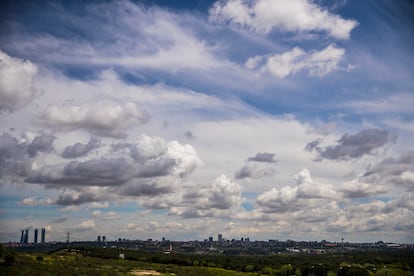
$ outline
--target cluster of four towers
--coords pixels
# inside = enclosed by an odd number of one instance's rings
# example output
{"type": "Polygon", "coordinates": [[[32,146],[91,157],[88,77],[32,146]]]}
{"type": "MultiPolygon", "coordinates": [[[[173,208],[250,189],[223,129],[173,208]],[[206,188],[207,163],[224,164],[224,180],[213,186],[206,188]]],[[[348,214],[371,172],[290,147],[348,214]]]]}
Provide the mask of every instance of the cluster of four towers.
{"type": "MultiPolygon", "coordinates": [[[[28,244],[29,242],[29,229],[25,229],[27,230],[21,230],[21,236],[20,243],[23,244],[28,244]]],[[[45,243],[46,228],[42,228],[41,231],[41,243],[45,243]]],[[[34,229],[34,236],[33,243],[36,244],[38,243],[38,229],[34,229]]]]}

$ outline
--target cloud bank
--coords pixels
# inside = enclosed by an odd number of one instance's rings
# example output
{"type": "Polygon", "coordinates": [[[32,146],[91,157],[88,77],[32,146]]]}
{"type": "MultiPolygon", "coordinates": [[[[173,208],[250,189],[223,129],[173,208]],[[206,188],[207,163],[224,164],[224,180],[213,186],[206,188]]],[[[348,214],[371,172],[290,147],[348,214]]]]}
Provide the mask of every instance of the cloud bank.
{"type": "Polygon", "coordinates": [[[337,15],[330,13],[308,0],[296,0],[287,2],[283,1],[262,0],[254,1],[230,0],[216,2],[210,12],[210,20],[214,22],[223,23],[228,22],[244,26],[260,33],[268,33],[274,30],[307,32],[312,31],[322,31],[337,39],[350,39],[350,32],[359,24],[354,20],[344,19],[337,15]]]}

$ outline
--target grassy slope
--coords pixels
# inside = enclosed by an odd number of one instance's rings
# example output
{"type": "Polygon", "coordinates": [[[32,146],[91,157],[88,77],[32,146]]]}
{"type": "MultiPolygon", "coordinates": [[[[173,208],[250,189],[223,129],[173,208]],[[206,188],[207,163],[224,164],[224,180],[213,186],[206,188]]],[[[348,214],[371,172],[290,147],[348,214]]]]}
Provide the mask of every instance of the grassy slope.
{"type": "Polygon", "coordinates": [[[154,264],[143,262],[129,260],[109,259],[105,259],[87,256],[81,254],[76,252],[68,252],[64,250],[49,254],[36,254],[38,253],[26,254],[22,253],[17,255],[14,263],[10,266],[1,265],[0,270],[0,275],[42,275],[40,276],[54,275],[132,275],[131,271],[138,270],[153,270],[160,271],[162,275],[227,275],[232,276],[247,275],[243,273],[217,268],[189,267],[183,267],[176,265],[170,265],[154,264]]]}

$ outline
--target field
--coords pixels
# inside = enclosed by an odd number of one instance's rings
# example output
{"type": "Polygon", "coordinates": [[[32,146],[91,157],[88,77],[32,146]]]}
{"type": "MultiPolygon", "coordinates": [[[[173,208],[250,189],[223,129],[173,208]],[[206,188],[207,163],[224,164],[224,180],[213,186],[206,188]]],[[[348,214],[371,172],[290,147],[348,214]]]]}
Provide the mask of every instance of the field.
{"type": "Polygon", "coordinates": [[[325,276],[344,275],[414,275],[414,252],[410,251],[378,252],[358,252],[350,254],[335,254],[315,256],[303,255],[261,256],[179,255],[166,255],[158,253],[150,253],[134,250],[79,248],[63,248],[52,252],[47,253],[27,252],[16,253],[7,249],[3,254],[0,264],[0,275],[148,275],[235,275],[321,275],[325,276]],[[120,254],[126,258],[120,260],[120,254]]]}
{"type": "Polygon", "coordinates": [[[11,254],[13,260],[10,260],[10,255],[7,263],[3,261],[0,265],[0,275],[37,275],[41,276],[54,275],[105,275],[109,276],[114,275],[187,275],[246,275],[244,273],[217,268],[201,267],[190,267],[170,264],[170,265],[145,262],[132,260],[110,259],[102,257],[94,257],[77,250],[71,250],[63,249],[49,254],[35,253],[27,253],[11,254]]]}

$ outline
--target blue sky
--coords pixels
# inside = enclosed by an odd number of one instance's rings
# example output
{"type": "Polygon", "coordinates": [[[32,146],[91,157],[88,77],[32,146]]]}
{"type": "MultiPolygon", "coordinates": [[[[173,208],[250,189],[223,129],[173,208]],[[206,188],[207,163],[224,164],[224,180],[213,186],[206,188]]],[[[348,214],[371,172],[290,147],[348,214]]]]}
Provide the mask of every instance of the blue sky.
{"type": "Polygon", "coordinates": [[[226,238],[328,240],[413,242],[414,188],[414,86],[413,19],[414,5],[410,2],[325,0],[259,1],[226,0],[218,1],[15,1],[2,4],[0,39],[0,241],[18,241],[20,229],[47,227],[49,240],[65,240],[68,229],[75,240],[93,240],[98,235],[106,235],[110,239],[125,238],[136,239],[203,239],[221,232],[226,238]]]}

